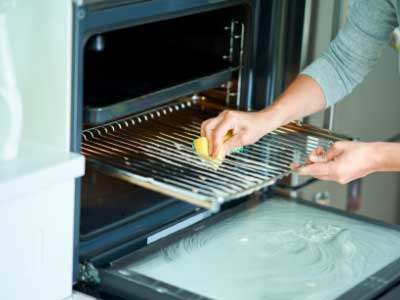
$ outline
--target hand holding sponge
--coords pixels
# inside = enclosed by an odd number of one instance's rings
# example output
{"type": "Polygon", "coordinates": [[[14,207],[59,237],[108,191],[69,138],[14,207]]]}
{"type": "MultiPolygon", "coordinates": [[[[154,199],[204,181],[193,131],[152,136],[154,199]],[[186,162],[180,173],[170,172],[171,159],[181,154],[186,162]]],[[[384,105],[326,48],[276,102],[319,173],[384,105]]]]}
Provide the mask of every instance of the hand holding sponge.
{"type": "MultiPolygon", "coordinates": [[[[204,158],[208,160],[215,160],[222,161],[223,157],[222,156],[222,148],[216,159],[209,156],[209,142],[207,138],[205,137],[199,137],[193,141],[193,147],[197,154],[202,158],[204,158]]],[[[233,131],[231,130],[225,134],[223,141],[225,142],[230,139],[233,135],[233,131]]],[[[231,151],[231,153],[239,152],[243,152],[243,147],[239,147],[231,151]]]]}

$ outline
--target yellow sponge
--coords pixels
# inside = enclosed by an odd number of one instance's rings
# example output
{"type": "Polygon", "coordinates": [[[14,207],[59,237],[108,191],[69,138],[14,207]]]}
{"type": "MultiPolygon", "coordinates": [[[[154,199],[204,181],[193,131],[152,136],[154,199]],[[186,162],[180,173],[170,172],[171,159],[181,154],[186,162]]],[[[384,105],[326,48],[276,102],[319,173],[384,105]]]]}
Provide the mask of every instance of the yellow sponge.
{"type": "MultiPolygon", "coordinates": [[[[203,158],[215,160],[222,160],[222,149],[221,149],[219,154],[218,154],[217,158],[211,158],[209,155],[209,142],[207,138],[205,137],[199,137],[193,141],[193,147],[198,155],[203,158]]],[[[223,142],[225,142],[230,139],[233,135],[233,131],[231,130],[224,135],[223,142]]],[[[241,152],[243,149],[243,147],[239,148],[235,149],[231,152],[241,152]]]]}
{"type": "Polygon", "coordinates": [[[209,152],[209,149],[208,151],[209,146],[208,139],[205,137],[200,137],[196,139],[195,139],[193,143],[194,148],[198,155],[203,156],[208,156],[209,152]]]}
{"type": "Polygon", "coordinates": [[[232,136],[233,138],[233,130],[229,130],[225,135],[223,139],[223,142],[225,142],[231,138],[232,136]]]}

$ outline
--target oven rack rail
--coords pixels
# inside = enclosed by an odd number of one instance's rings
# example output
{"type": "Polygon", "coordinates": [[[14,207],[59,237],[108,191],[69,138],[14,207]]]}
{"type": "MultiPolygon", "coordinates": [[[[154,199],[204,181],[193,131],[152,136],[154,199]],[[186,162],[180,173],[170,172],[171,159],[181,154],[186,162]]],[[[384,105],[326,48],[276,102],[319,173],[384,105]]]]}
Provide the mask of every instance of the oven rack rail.
{"type": "Polygon", "coordinates": [[[212,166],[197,155],[192,148],[192,141],[199,136],[201,122],[219,113],[206,108],[197,99],[185,98],[177,102],[134,116],[82,131],[82,152],[95,168],[110,175],[140,186],[193,204],[216,212],[224,202],[243,197],[272,184],[293,172],[291,163],[304,164],[308,153],[319,146],[327,148],[335,141],[344,138],[323,130],[292,123],[274,130],[255,144],[246,147],[242,153],[235,153],[227,155],[219,167],[212,166]]]}

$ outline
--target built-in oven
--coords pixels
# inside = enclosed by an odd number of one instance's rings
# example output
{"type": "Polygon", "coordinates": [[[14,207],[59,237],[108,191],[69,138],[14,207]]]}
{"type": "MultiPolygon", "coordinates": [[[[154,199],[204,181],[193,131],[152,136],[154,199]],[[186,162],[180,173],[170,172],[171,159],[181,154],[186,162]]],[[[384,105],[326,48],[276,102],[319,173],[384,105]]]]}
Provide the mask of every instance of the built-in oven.
{"type": "Polygon", "coordinates": [[[77,289],[104,299],[371,299],[396,282],[399,276],[400,233],[398,229],[309,204],[303,201],[289,201],[271,193],[270,187],[292,172],[291,163],[305,164],[308,153],[319,146],[329,148],[332,143],[347,137],[299,123],[291,123],[276,129],[256,143],[228,156],[221,162],[205,161],[194,152],[192,143],[200,134],[200,123],[226,109],[255,110],[267,105],[298,72],[305,1],[251,0],[167,0],[127,1],[76,0],[74,15],[74,67],[72,148],[86,157],[86,175],[76,182],[74,274],[77,289]]]}

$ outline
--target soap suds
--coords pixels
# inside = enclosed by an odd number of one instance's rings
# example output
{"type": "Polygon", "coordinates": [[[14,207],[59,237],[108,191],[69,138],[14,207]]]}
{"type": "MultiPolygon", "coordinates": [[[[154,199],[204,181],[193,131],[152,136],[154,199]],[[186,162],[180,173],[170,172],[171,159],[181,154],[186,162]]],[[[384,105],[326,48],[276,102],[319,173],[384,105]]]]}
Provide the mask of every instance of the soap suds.
{"type": "Polygon", "coordinates": [[[255,209],[247,210],[180,241],[143,260],[128,266],[128,270],[138,272],[213,299],[224,300],[244,299],[253,300],[263,299],[300,300],[334,299],[400,256],[400,233],[396,231],[299,204],[270,200],[261,204],[255,209]]]}

